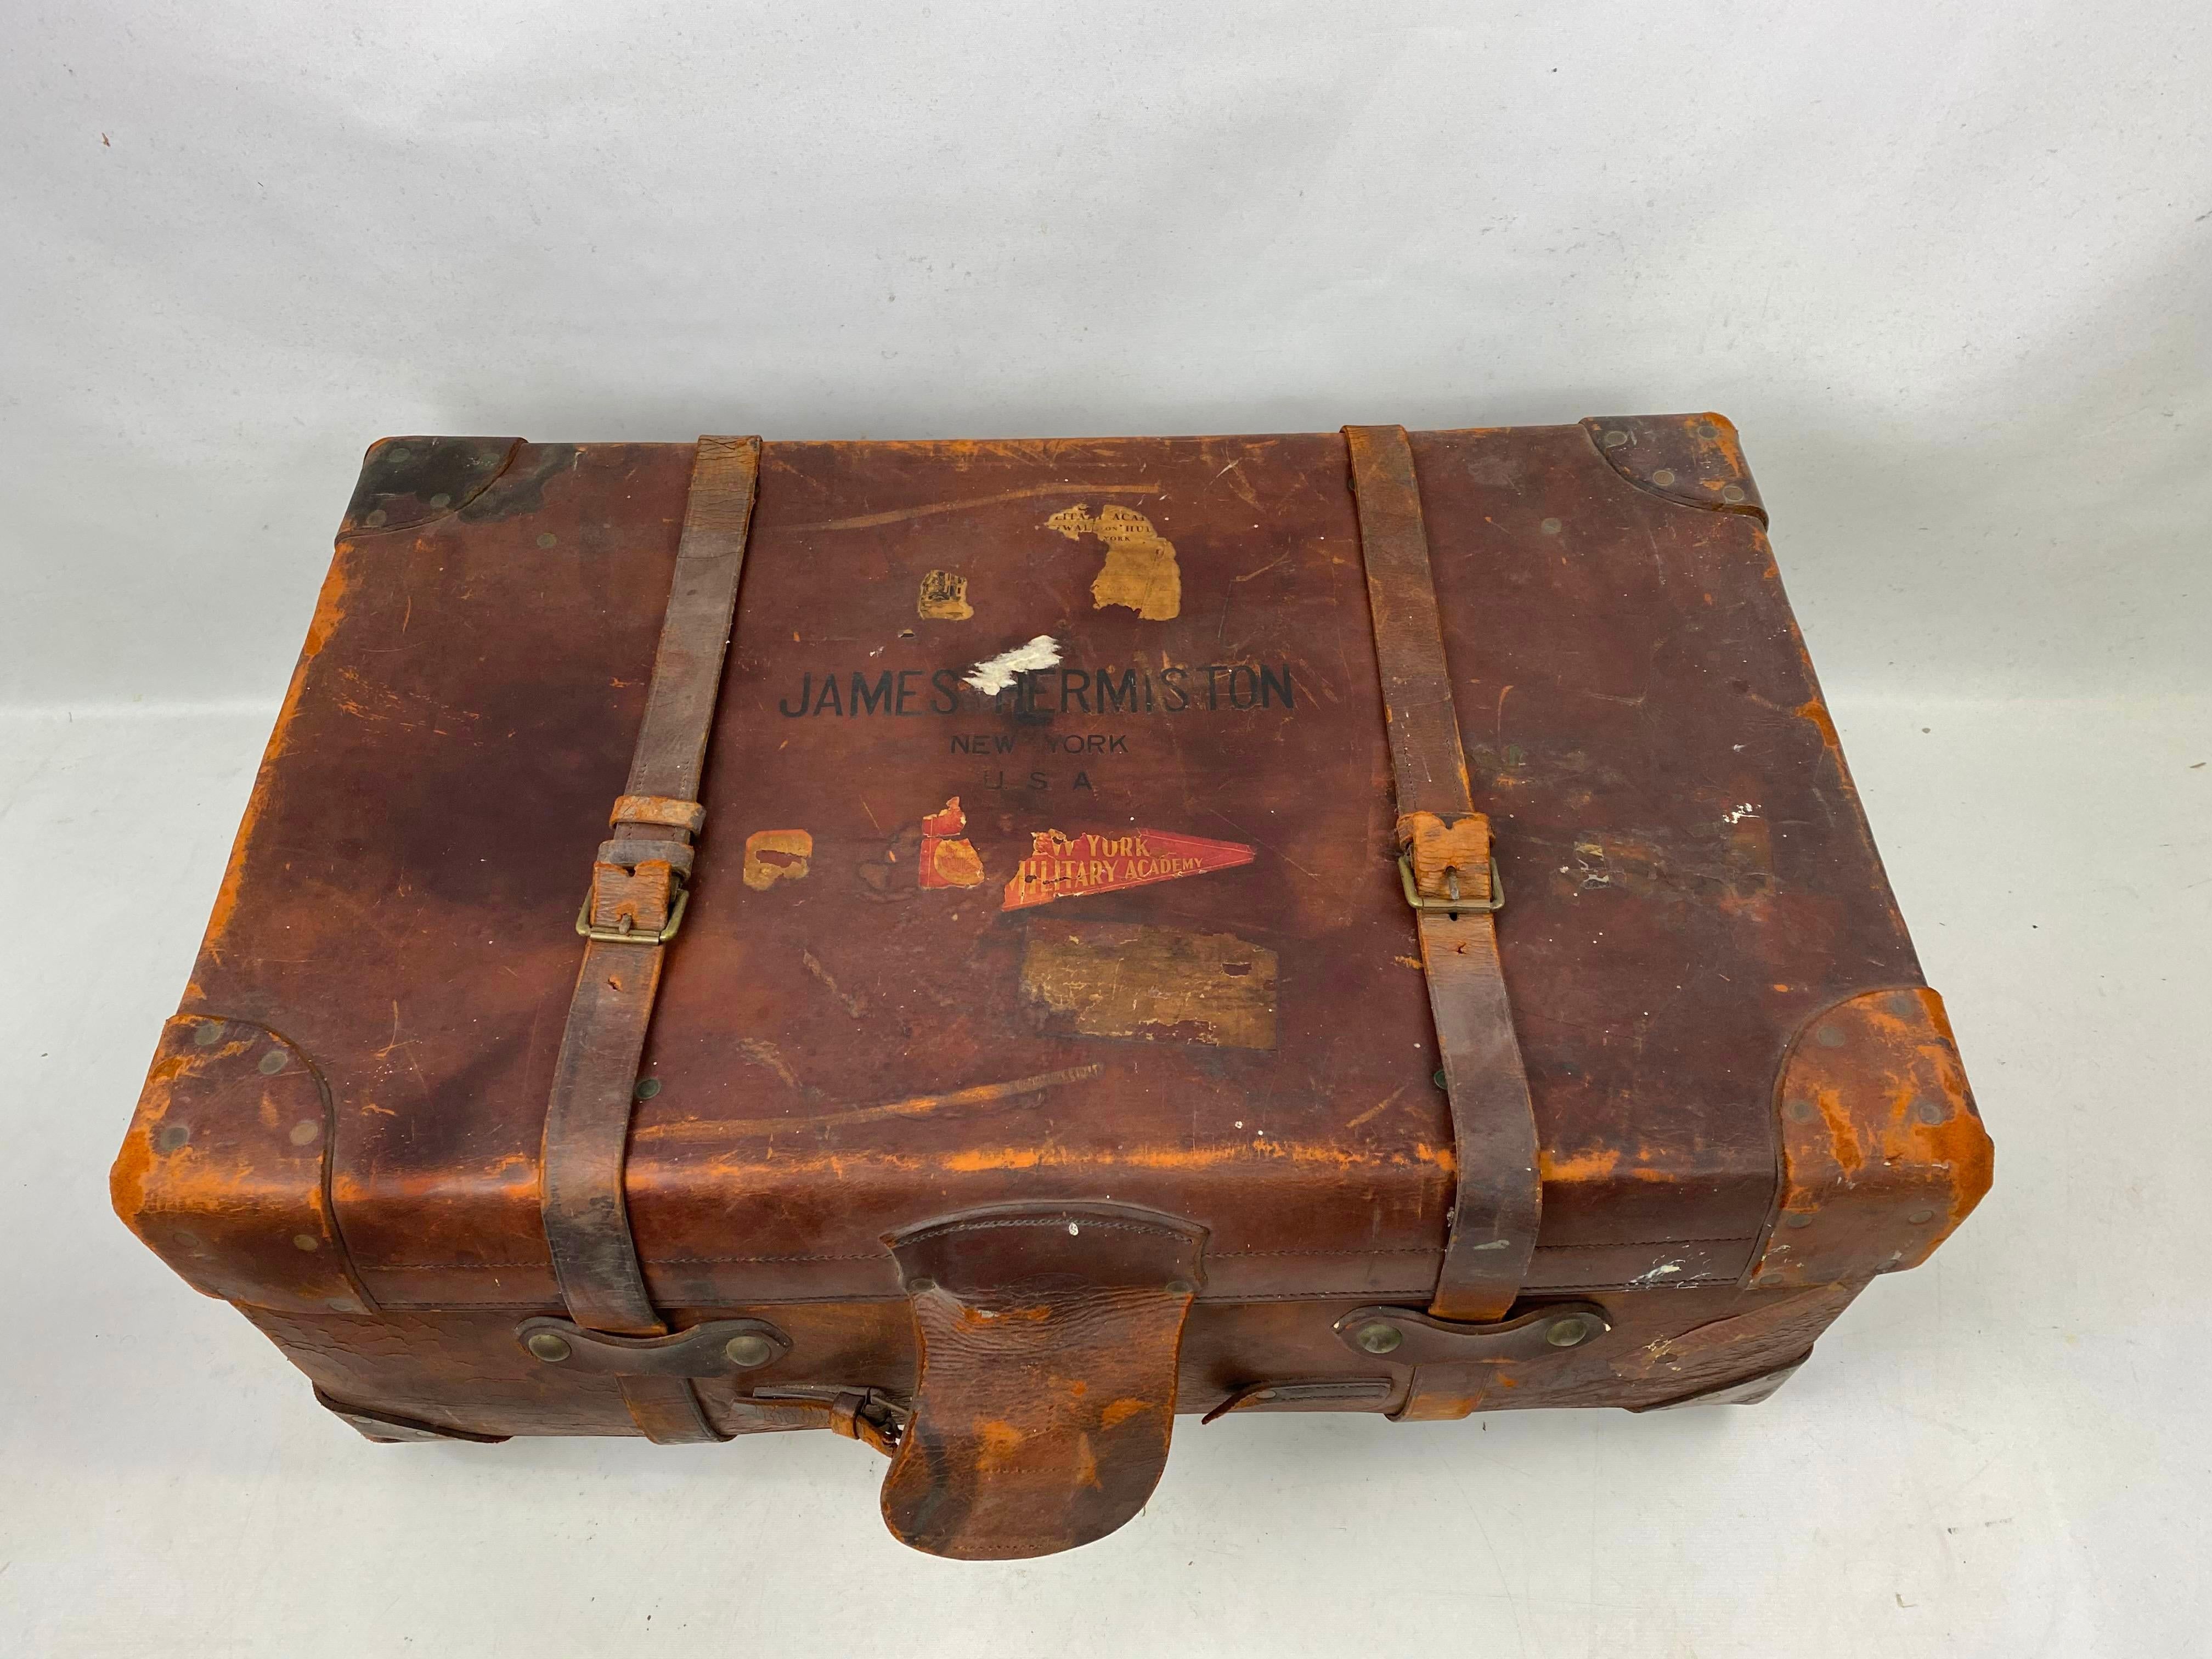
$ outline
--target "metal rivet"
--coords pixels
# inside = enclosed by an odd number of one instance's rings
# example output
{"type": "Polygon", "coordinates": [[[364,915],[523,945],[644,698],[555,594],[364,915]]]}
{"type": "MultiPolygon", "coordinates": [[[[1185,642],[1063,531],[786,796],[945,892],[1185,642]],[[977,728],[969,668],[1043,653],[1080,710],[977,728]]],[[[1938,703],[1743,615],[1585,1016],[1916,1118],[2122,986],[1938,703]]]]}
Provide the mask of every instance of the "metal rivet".
{"type": "Polygon", "coordinates": [[[1393,1324],[1380,1320],[1362,1326],[1355,1334],[1354,1341],[1360,1349],[1371,1354],[1381,1355],[1394,1352],[1402,1345],[1404,1340],[1402,1332],[1393,1324]]]}
{"type": "Polygon", "coordinates": [[[1654,471],[1651,475],[1651,483],[1661,488],[1671,487],[1675,483],[1675,475],[1671,470],[1663,468],[1654,471]]]}
{"type": "Polygon", "coordinates": [[[1448,1088],[1448,1079],[1444,1069],[1439,1066],[1432,1075],[1431,1080],[1433,1086],[1441,1089],[1448,1088]]]}
{"type": "Polygon", "coordinates": [[[549,549],[557,545],[558,537],[551,532],[543,532],[537,538],[537,545],[542,549],[549,549]]]}
{"type": "Polygon", "coordinates": [[[193,1041],[198,1046],[210,1046],[221,1041],[225,1029],[224,1023],[220,1021],[210,1021],[200,1024],[194,1031],[193,1041]]]}
{"type": "Polygon", "coordinates": [[[1817,1029],[1814,1034],[1815,1042],[1821,1046],[1828,1048],[1842,1047],[1846,1039],[1844,1030],[1839,1025],[1829,1024],[1817,1029]]]}
{"type": "Polygon", "coordinates": [[[1563,528],[1561,520],[1554,517],[1547,517],[1541,521],[1540,526],[1541,532],[1547,535],[1559,535],[1563,528]]]}
{"type": "Polygon", "coordinates": [[[1936,1212],[1932,1208],[1923,1207],[1908,1213],[1906,1219],[1910,1224],[1923,1224],[1935,1219],[1936,1212]]]}
{"type": "Polygon", "coordinates": [[[411,452],[404,446],[396,446],[386,452],[386,460],[394,463],[403,463],[411,459],[411,452]]]}
{"type": "Polygon", "coordinates": [[[443,508],[451,504],[451,495],[444,491],[431,495],[428,499],[429,505],[434,508],[443,508]]]}
{"type": "Polygon", "coordinates": [[[1812,1121],[1816,1115],[1816,1109],[1810,1101],[1802,1098],[1793,1098],[1786,1103],[1784,1109],[1786,1115],[1794,1121],[1805,1122],[1812,1121]]]}
{"type": "Polygon", "coordinates": [[[1945,1107],[1936,1101],[1923,1100],[1916,1107],[1916,1115],[1923,1124],[1936,1125],[1943,1122],[1948,1115],[1945,1107]]]}
{"type": "Polygon", "coordinates": [[[282,1049],[272,1049],[264,1054],[257,1067],[264,1075],[273,1075],[283,1070],[287,1060],[282,1049]]]}
{"type": "Polygon", "coordinates": [[[922,1277],[909,1279],[907,1284],[907,1289],[910,1294],[918,1294],[931,1291],[936,1289],[936,1283],[933,1279],[922,1277]]]}
{"type": "Polygon", "coordinates": [[[1615,430],[1606,433],[1603,441],[1606,447],[1614,448],[1625,446],[1629,442],[1629,435],[1626,431],[1615,430]]]}
{"type": "Polygon", "coordinates": [[[1570,1347],[1579,1346],[1595,1334],[1594,1323],[1584,1316],[1577,1314],[1564,1317],[1551,1323],[1546,1329],[1546,1340],[1551,1346],[1557,1347],[1570,1347]]]}
{"type": "Polygon", "coordinates": [[[532,1334],[526,1340],[526,1346],[533,1356],[546,1363],[561,1363],[570,1358],[573,1351],[569,1343],[558,1334],[549,1331],[540,1331],[532,1334]]]}
{"type": "Polygon", "coordinates": [[[294,1146],[305,1146],[319,1139],[322,1133],[322,1125],[319,1121],[309,1119],[297,1121],[289,1131],[289,1139],[294,1146]]]}
{"type": "Polygon", "coordinates": [[[1720,493],[1723,501],[1732,504],[1739,504],[1747,501],[1747,494],[1741,487],[1731,483],[1723,486],[1720,493]]]}
{"type": "Polygon", "coordinates": [[[356,1314],[362,1311],[360,1305],[350,1297],[337,1297],[328,1300],[325,1305],[331,1310],[343,1314],[356,1314]]]}
{"type": "Polygon", "coordinates": [[[321,1241],[313,1235],[300,1233],[293,1236],[292,1243],[299,1249],[304,1252],[318,1251],[321,1247],[321,1241]]]}
{"type": "Polygon", "coordinates": [[[641,1102],[651,1100],[658,1095],[662,1086],[660,1080],[653,1078],[647,1078],[638,1080],[633,1090],[635,1098],[641,1102]]]}
{"type": "Polygon", "coordinates": [[[777,1346],[764,1336],[756,1334],[744,1334],[732,1338],[724,1346],[724,1354],[730,1363],[740,1369],[753,1369],[767,1364],[777,1357],[777,1346]]]}
{"type": "Polygon", "coordinates": [[[185,1146],[190,1139],[191,1131],[185,1125],[171,1123],[161,1126],[153,1135],[153,1143],[156,1150],[165,1152],[176,1151],[185,1146]]]}
{"type": "Polygon", "coordinates": [[[385,509],[380,508],[372,511],[365,516],[365,523],[371,527],[381,527],[386,521],[387,514],[385,509]]]}
{"type": "Polygon", "coordinates": [[[1194,1296],[1196,1292],[1196,1286],[1189,1281],[1179,1279],[1169,1282],[1164,1288],[1170,1295],[1185,1296],[1194,1296]]]}
{"type": "Polygon", "coordinates": [[[1791,1212],[1784,1215],[1783,1218],[1784,1226],[1793,1229],[1800,1229],[1811,1225],[1814,1218],[1810,1213],[1802,1212],[1791,1212]]]}

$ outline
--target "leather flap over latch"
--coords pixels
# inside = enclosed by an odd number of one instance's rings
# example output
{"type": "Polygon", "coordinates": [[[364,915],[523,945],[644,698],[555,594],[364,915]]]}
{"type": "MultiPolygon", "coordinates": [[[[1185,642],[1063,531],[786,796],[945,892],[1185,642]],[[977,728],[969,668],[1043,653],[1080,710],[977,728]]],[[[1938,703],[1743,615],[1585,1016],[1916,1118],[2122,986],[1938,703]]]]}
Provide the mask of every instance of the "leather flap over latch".
{"type": "Polygon", "coordinates": [[[882,1513],[895,1536],[925,1553],[959,1559],[1003,1559],[1048,1555],[1104,1537],[1132,1517],[1150,1497],[1163,1471],[1170,1440],[1181,1333],[1200,1282],[1204,1228],[1171,1216],[1121,1205],[1076,1204],[991,1207],[950,1218],[888,1238],[910,1301],[921,1360],[914,1413],[884,1483],[882,1513]]]}

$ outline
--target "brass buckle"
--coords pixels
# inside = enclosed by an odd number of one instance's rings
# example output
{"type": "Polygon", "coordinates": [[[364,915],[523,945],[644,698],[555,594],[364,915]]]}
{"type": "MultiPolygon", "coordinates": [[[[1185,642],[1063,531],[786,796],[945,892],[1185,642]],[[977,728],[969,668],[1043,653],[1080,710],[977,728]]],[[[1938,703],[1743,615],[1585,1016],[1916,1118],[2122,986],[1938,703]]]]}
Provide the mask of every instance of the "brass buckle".
{"type": "Polygon", "coordinates": [[[1490,896],[1486,901],[1462,900],[1457,894],[1457,869],[1447,869],[1448,884],[1452,890],[1448,897],[1428,897],[1419,893],[1409,856],[1402,854],[1398,860],[1406,901],[1415,912],[1447,911],[1455,916],[1460,910],[1493,912],[1502,909],[1504,901],[1501,874],[1493,855],[1488,866],[1490,896]]]}
{"type": "Polygon", "coordinates": [[[677,934],[688,904],[689,888],[679,881],[674,884],[673,902],[664,926],[656,932],[641,932],[626,917],[618,927],[602,927],[591,925],[592,894],[588,892],[576,920],[575,932],[587,939],[605,942],[661,945],[677,934]]]}

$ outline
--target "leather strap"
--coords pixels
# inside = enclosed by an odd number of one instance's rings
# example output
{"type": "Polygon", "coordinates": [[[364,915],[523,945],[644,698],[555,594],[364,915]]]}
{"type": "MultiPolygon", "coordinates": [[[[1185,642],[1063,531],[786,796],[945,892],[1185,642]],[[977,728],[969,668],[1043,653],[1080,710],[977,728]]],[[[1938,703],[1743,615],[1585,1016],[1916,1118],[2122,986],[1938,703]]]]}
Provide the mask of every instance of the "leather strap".
{"type": "MultiPolygon", "coordinates": [[[[735,610],[758,468],[758,438],[703,437],[699,441],[668,605],[627,787],[611,816],[612,836],[600,846],[580,927],[590,930],[556,1064],[544,1132],[542,1219],[564,1303],[576,1325],[618,1335],[651,1337],[667,1333],[648,1293],[627,1214],[623,1177],[634,1091],[666,947],[680,918],[694,853],[690,840],[704,821],[696,797],[735,610]]],[[[720,1440],[685,1377],[624,1375],[618,1379],[634,1421],[647,1437],[664,1444],[720,1440]]]]}
{"type": "Polygon", "coordinates": [[[1535,1121],[1496,945],[1488,820],[1475,811],[1453,698],[1412,449],[1401,427],[1345,428],[1383,697],[1397,806],[1396,836],[1420,898],[1446,902],[1416,913],[1455,1142],[1457,1190],[1431,1314],[1443,1320],[1476,1322],[1502,1318],[1520,1291],[1534,1246],[1541,1209],[1535,1121]]]}

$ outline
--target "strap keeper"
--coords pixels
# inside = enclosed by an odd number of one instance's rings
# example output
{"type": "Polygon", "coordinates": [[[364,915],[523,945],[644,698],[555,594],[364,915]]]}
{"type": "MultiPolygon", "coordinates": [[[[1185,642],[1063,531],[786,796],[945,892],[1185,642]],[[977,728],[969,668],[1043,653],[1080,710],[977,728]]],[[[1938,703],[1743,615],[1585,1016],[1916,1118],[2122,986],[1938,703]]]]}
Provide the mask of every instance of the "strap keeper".
{"type": "Polygon", "coordinates": [[[629,823],[660,825],[697,834],[703,824],[705,808],[698,802],[667,797],[642,795],[623,795],[616,800],[609,819],[611,827],[629,823]]]}
{"type": "Polygon", "coordinates": [[[592,884],[576,921],[576,933],[588,939],[600,942],[660,945],[673,938],[679,928],[690,896],[684,878],[690,865],[690,848],[672,844],[648,844],[656,855],[630,862],[608,860],[609,852],[635,852],[637,844],[604,843],[599,861],[594,863],[592,884]],[[682,855],[678,862],[670,861],[669,852],[682,855]]]}
{"type": "Polygon", "coordinates": [[[1396,825],[1401,852],[1399,863],[1407,902],[1415,912],[1494,912],[1503,908],[1503,890],[1491,845],[1489,820],[1479,811],[1446,814],[1421,811],[1402,814],[1396,825]],[[1480,897],[1465,893],[1462,883],[1477,872],[1486,873],[1487,881],[1480,897]]]}
{"type": "Polygon", "coordinates": [[[1448,890],[1444,896],[1425,896],[1419,891],[1410,855],[1401,855],[1398,861],[1406,902],[1416,912],[1449,912],[1455,918],[1460,911],[1494,913],[1502,909],[1505,901],[1501,875],[1494,856],[1487,860],[1488,896],[1484,899],[1462,898],[1460,892],[1459,872],[1456,866],[1448,866],[1445,872],[1448,890]]]}

